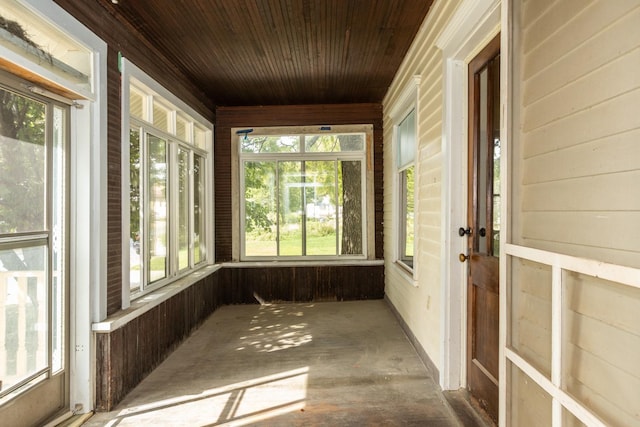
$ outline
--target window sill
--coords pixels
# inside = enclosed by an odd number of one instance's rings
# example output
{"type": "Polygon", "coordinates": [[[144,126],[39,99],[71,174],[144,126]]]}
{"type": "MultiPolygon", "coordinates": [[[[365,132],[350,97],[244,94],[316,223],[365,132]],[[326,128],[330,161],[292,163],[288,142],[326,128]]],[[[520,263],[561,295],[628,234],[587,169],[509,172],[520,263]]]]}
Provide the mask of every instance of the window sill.
{"type": "Polygon", "coordinates": [[[384,265],[384,260],[380,259],[380,260],[351,259],[349,260],[307,260],[285,261],[281,260],[265,261],[247,261],[227,262],[220,265],[226,268],[242,268],[265,267],[290,267],[335,266],[367,266],[384,265]]]}
{"type": "Polygon", "coordinates": [[[220,269],[221,264],[207,266],[147,294],[133,301],[130,307],[125,310],[120,311],[103,321],[92,324],[92,331],[98,333],[109,333],[125,325],[132,320],[138,317],[167,300],[211,274],[220,269]]]}
{"type": "Polygon", "coordinates": [[[415,270],[410,268],[405,264],[399,261],[395,261],[392,265],[394,265],[399,272],[399,274],[405,282],[409,284],[414,287],[418,287],[418,282],[415,278],[415,270]]]}

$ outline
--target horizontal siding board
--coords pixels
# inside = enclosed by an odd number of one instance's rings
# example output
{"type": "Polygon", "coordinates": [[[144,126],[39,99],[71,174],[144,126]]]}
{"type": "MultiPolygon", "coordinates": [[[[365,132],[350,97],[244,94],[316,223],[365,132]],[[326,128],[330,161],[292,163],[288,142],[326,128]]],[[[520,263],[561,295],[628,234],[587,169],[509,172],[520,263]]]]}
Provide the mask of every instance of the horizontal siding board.
{"type": "Polygon", "coordinates": [[[640,47],[639,47],[582,76],[525,108],[524,114],[527,125],[525,130],[538,128],[553,121],[574,114],[579,111],[587,109],[623,94],[631,88],[640,87],[640,47]]]}
{"type": "Polygon", "coordinates": [[[523,97],[522,101],[525,106],[555,91],[586,74],[616,59],[625,53],[637,48],[640,37],[640,9],[636,9],[613,24],[604,31],[594,36],[591,40],[572,51],[566,53],[553,64],[535,75],[524,80],[522,85],[523,97]]]}
{"type": "Polygon", "coordinates": [[[523,188],[522,201],[522,209],[527,212],[539,211],[543,212],[562,211],[598,211],[602,212],[621,211],[640,211],[640,193],[632,190],[640,180],[640,169],[635,171],[583,177],[558,181],[527,185],[523,188]]]}
{"type": "MultiPolygon", "coordinates": [[[[590,39],[616,21],[626,16],[633,10],[640,7],[636,0],[618,0],[614,2],[606,1],[596,1],[584,8],[576,8],[564,10],[564,14],[557,19],[564,20],[564,25],[555,32],[552,37],[547,38],[541,43],[537,44],[533,41],[527,41],[525,36],[524,45],[536,45],[533,49],[527,50],[524,58],[525,66],[523,76],[525,80],[557,61],[569,52],[590,41],[590,39]]],[[[566,2],[566,0],[555,4],[560,5],[566,2]]]]}
{"type": "MultiPolygon", "coordinates": [[[[568,24],[566,17],[574,15],[576,10],[588,8],[593,2],[593,0],[565,0],[552,3],[548,1],[534,2],[529,3],[541,3],[538,8],[545,7],[544,13],[540,16],[526,14],[531,22],[524,31],[524,43],[523,47],[526,52],[532,51],[535,47],[554,35],[558,31],[568,24]]],[[[526,13],[535,12],[531,8],[527,8],[526,13]]]]}
{"type": "Polygon", "coordinates": [[[638,364],[638,356],[640,352],[640,335],[631,333],[585,315],[569,312],[566,318],[566,339],[581,350],[606,361],[636,379],[640,381],[640,364],[638,364]]]}
{"type": "Polygon", "coordinates": [[[530,184],[557,181],[566,179],[586,177],[620,172],[637,171],[640,157],[640,129],[635,129],[630,131],[617,134],[581,144],[546,153],[527,159],[524,163],[523,185],[527,186],[530,184]]]}
{"type": "Polygon", "coordinates": [[[517,244],[543,250],[585,258],[620,265],[640,268],[640,260],[638,254],[635,252],[611,248],[607,248],[586,246],[576,243],[556,240],[550,241],[531,237],[527,238],[519,237],[517,244]]]}
{"type": "Polygon", "coordinates": [[[530,237],[551,242],[558,242],[568,241],[575,245],[582,245],[603,248],[613,248],[636,253],[640,252],[640,227],[636,227],[631,224],[640,224],[640,212],[635,211],[625,212],[586,212],[576,211],[538,212],[523,212],[522,217],[522,235],[525,239],[530,237]]]}
{"type": "Polygon", "coordinates": [[[626,286],[616,284],[592,277],[572,273],[565,277],[568,307],[571,311],[594,319],[633,335],[640,336],[640,290],[626,286]]]}
{"type": "Polygon", "coordinates": [[[528,0],[522,2],[523,14],[528,18],[523,29],[527,29],[531,26],[538,22],[546,13],[549,9],[557,0],[528,0]]]}
{"type": "Polygon", "coordinates": [[[572,115],[552,122],[547,125],[528,132],[523,135],[523,155],[525,159],[534,156],[565,148],[617,134],[634,130],[640,128],[640,114],[637,114],[637,107],[640,103],[640,89],[633,89],[625,94],[572,115]]]}
{"type": "Polygon", "coordinates": [[[638,410],[640,406],[640,380],[610,364],[606,359],[602,359],[582,350],[578,347],[568,344],[565,362],[567,371],[567,390],[580,401],[587,405],[610,425],[624,425],[620,421],[631,419],[635,421],[631,425],[637,425],[640,421],[640,414],[638,410]],[[610,404],[606,406],[596,404],[601,399],[610,404]],[[610,406],[609,411],[605,409],[610,406]]]}

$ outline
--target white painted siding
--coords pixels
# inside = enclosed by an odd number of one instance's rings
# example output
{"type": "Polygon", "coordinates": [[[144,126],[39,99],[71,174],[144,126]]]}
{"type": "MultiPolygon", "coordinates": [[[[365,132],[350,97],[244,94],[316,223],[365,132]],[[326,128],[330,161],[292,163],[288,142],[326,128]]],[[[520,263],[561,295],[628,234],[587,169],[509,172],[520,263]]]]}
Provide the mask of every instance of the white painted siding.
{"type": "MultiPolygon", "coordinates": [[[[512,242],[521,245],[640,269],[640,69],[640,3],[636,0],[516,0],[515,59],[514,123],[512,185],[512,242]]],[[[565,280],[562,378],[565,390],[591,410],[608,425],[640,425],[640,370],[637,363],[640,352],[640,290],[576,274],[567,274],[565,280]]],[[[550,290],[546,287],[548,272],[532,264],[518,262],[511,271],[510,345],[524,358],[548,376],[551,344],[550,319],[550,290]]],[[[526,381],[514,377],[510,420],[521,420],[522,411],[535,409],[546,414],[549,410],[547,400],[527,399],[517,391],[526,381]]]]}
{"type": "Polygon", "coordinates": [[[442,136],[443,74],[442,53],[434,43],[457,6],[459,1],[436,0],[433,5],[425,22],[415,39],[384,100],[384,179],[385,291],[388,298],[398,310],[409,327],[436,366],[440,363],[441,289],[441,199],[443,168],[441,154],[442,136]],[[400,267],[394,263],[397,243],[395,227],[397,223],[394,211],[394,195],[393,130],[394,124],[389,114],[403,91],[415,74],[421,76],[417,105],[418,137],[416,197],[416,249],[414,264],[417,271],[417,282],[413,283],[412,278],[400,267]]]}
{"type": "Polygon", "coordinates": [[[520,171],[521,175],[519,217],[520,228],[514,235],[518,244],[640,268],[640,192],[636,190],[640,177],[640,113],[640,4],[637,0],[595,1],[572,0],[568,1],[525,2],[522,9],[521,83],[520,116],[520,171]]]}

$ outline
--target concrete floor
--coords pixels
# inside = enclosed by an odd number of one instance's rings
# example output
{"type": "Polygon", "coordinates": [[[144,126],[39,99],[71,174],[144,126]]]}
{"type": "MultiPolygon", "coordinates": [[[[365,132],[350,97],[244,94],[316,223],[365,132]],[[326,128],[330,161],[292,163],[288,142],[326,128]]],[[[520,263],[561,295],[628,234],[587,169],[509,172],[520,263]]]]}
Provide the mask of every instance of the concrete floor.
{"type": "Polygon", "coordinates": [[[421,362],[385,301],[377,301],[229,306],[220,308],[111,412],[95,414],[84,426],[231,426],[250,425],[285,426],[462,426],[421,362]]]}

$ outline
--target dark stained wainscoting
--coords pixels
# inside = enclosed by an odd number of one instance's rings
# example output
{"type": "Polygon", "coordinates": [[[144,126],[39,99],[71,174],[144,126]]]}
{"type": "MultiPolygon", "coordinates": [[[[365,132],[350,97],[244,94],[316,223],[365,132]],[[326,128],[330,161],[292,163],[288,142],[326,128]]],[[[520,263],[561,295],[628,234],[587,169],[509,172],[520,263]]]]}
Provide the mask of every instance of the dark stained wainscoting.
{"type": "Polygon", "coordinates": [[[221,288],[218,272],[212,274],[119,328],[109,333],[96,333],[96,411],[109,411],[146,376],[158,365],[197,327],[222,304],[220,292],[221,288]]]}
{"type": "Polygon", "coordinates": [[[232,304],[248,304],[262,301],[267,302],[300,302],[341,301],[375,299],[380,299],[384,297],[384,265],[378,265],[350,266],[330,265],[322,266],[250,267],[225,267],[221,272],[224,284],[223,289],[224,299],[232,304]]]}
{"type": "Polygon", "coordinates": [[[240,265],[225,266],[114,331],[96,333],[96,411],[110,411],[146,376],[168,356],[183,340],[220,306],[236,304],[257,304],[261,302],[310,302],[376,299],[384,298],[384,265],[348,265],[244,267],[240,265]]]}

